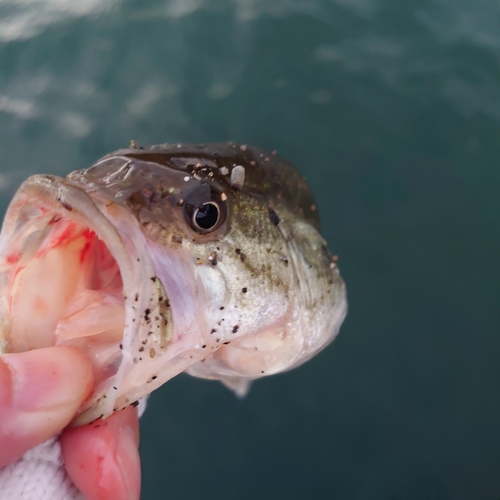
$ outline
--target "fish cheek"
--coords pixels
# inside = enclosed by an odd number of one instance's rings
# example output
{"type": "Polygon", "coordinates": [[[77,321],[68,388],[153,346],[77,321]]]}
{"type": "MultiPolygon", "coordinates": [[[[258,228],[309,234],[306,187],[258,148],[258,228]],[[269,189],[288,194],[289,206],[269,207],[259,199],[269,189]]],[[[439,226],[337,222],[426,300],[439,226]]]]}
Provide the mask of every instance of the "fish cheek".
{"type": "Polygon", "coordinates": [[[228,303],[229,297],[229,288],[224,274],[217,271],[216,266],[210,265],[200,266],[197,269],[198,276],[203,284],[207,302],[206,307],[213,309],[213,311],[219,311],[221,306],[228,303]]]}

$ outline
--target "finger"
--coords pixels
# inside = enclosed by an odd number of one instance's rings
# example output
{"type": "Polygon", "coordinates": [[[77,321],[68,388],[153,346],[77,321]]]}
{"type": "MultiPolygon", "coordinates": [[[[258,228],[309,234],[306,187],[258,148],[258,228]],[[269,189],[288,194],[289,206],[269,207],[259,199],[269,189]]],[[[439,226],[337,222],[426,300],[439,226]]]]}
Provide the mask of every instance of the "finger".
{"type": "Polygon", "coordinates": [[[74,484],[79,488],[87,500],[138,500],[140,496],[141,477],[140,468],[140,459],[138,450],[139,436],[138,418],[136,408],[129,407],[112,415],[105,420],[99,419],[85,426],[66,429],[61,436],[62,453],[67,471],[74,484]]]}
{"type": "Polygon", "coordinates": [[[62,430],[74,417],[77,411],[91,391],[92,383],[92,370],[90,364],[78,350],[68,347],[52,347],[27,352],[0,356],[0,467],[4,466],[20,457],[24,452],[45,441],[62,430]]]}

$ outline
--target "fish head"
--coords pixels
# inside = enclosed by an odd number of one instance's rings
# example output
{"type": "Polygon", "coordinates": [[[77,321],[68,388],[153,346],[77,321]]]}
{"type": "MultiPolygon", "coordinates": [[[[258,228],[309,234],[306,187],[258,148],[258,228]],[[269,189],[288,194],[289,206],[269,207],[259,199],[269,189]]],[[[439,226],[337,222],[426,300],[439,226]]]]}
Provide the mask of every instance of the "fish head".
{"type": "Polygon", "coordinates": [[[221,382],[243,396],[252,380],[296,367],[327,345],[336,335],[346,313],[345,286],[320,231],[315,201],[304,180],[288,162],[255,148],[228,143],[203,145],[165,145],[142,149],[135,147],[114,152],[86,169],[73,172],[66,178],[36,174],[23,183],[8,209],[0,239],[0,351],[15,352],[55,345],[72,345],[82,350],[93,363],[95,389],[74,422],[81,425],[130,405],[181,372],[221,382]]]}

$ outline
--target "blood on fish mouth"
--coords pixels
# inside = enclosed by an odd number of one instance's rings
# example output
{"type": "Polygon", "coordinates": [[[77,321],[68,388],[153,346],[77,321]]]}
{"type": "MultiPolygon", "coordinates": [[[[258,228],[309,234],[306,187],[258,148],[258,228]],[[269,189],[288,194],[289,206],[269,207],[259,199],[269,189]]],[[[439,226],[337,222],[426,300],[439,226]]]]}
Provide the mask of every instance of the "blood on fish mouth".
{"type": "MultiPolygon", "coordinates": [[[[64,218],[54,224],[54,236],[49,235],[30,265],[41,266],[46,259],[53,265],[58,265],[51,256],[52,252],[56,253],[57,258],[68,262],[64,279],[68,281],[64,284],[50,283],[57,293],[62,287],[66,293],[60,294],[59,299],[65,307],[61,315],[56,320],[56,325],[53,331],[55,345],[74,345],[82,350],[92,362],[95,382],[99,383],[116,374],[121,356],[119,345],[122,339],[124,327],[124,310],[123,283],[118,265],[106,246],[90,229],[80,227],[75,223],[64,218]]],[[[43,315],[43,311],[34,311],[38,318],[43,315]]],[[[46,310],[48,314],[56,309],[49,306],[46,310]]],[[[52,270],[41,270],[42,275],[52,270]]],[[[41,301],[46,302],[42,296],[41,301]]]]}
{"type": "Polygon", "coordinates": [[[17,251],[8,256],[8,262],[18,261],[14,275],[10,300],[11,322],[12,326],[9,349],[12,353],[56,345],[68,345],[77,347],[86,354],[93,366],[95,384],[101,384],[115,375],[122,358],[120,346],[123,337],[125,316],[122,278],[118,264],[103,241],[89,228],[56,213],[45,228],[40,230],[45,234],[37,243],[38,247],[29,260],[24,261],[17,251]]]}

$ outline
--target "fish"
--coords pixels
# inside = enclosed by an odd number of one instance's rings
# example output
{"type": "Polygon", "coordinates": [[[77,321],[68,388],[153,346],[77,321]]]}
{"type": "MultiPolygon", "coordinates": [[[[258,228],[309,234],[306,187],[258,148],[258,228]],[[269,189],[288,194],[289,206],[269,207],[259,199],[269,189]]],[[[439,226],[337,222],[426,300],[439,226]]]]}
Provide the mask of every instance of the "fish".
{"type": "Polygon", "coordinates": [[[0,353],[13,353],[57,345],[68,345],[78,347],[93,364],[94,390],[72,423],[80,426],[136,403],[181,372],[197,377],[219,381],[243,397],[254,380],[298,367],[328,345],[337,335],[347,311],[346,288],[336,261],[321,234],[317,204],[304,178],[292,164],[275,153],[237,143],[191,144],[165,144],[140,148],[134,140],[129,147],[106,155],[88,168],[71,172],[66,178],[42,174],[31,176],[21,185],[6,212],[0,236],[0,353]]]}

